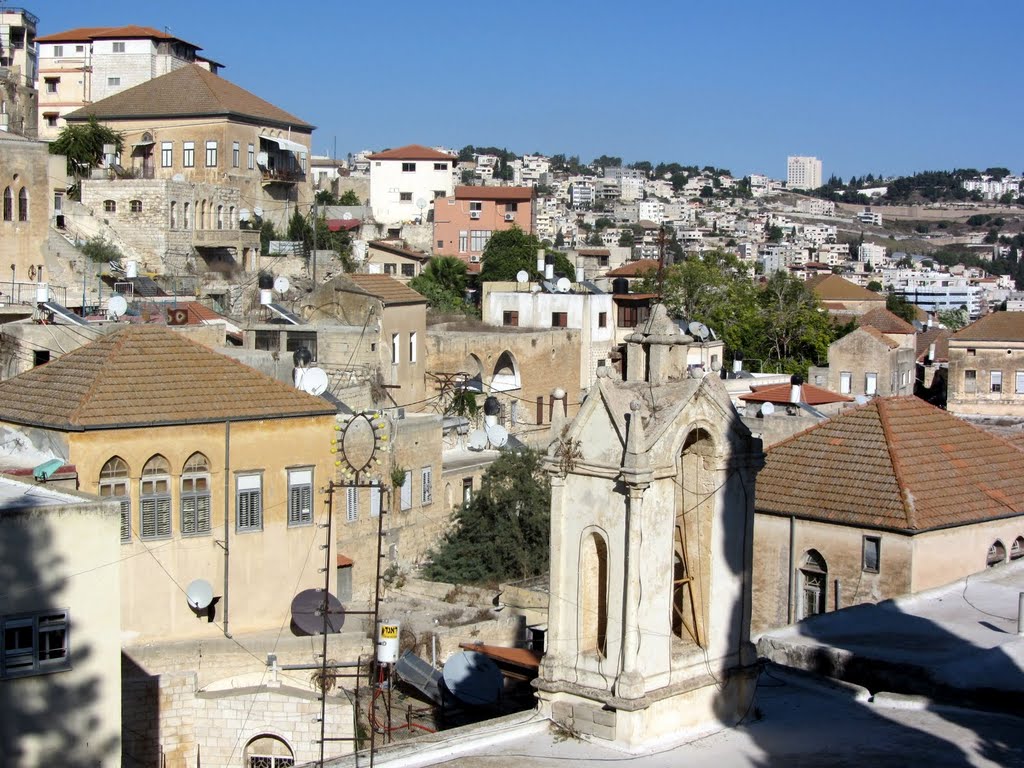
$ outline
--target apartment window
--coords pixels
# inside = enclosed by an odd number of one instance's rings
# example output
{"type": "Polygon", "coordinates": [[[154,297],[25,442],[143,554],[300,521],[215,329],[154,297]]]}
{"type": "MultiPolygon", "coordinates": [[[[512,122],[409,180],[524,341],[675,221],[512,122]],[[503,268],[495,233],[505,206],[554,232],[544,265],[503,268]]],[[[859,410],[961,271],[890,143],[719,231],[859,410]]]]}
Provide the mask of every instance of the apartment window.
{"type": "Polygon", "coordinates": [[[246,474],[237,476],[236,483],[236,530],[241,531],[257,531],[262,530],[262,476],[258,474],[246,474]]]}
{"type": "Polygon", "coordinates": [[[397,270],[396,264],[392,263],[385,263],[383,266],[385,275],[395,275],[397,270]]]}
{"type": "Polygon", "coordinates": [[[210,140],[206,142],[206,167],[216,167],[218,163],[218,141],[210,140]]]}
{"type": "Polygon", "coordinates": [[[209,461],[205,455],[197,452],[191,455],[183,467],[181,479],[180,513],[181,519],[180,523],[182,535],[193,535],[208,534],[211,529],[211,502],[209,461]]]}
{"type": "Polygon", "coordinates": [[[618,306],[617,323],[618,328],[633,328],[641,323],[646,322],[649,317],[650,311],[649,306],[641,306],[622,305],[618,306]]]}
{"type": "Polygon", "coordinates": [[[966,353],[967,356],[976,356],[976,349],[974,348],[967,348],[966,353]]]}
{"type": "Polygon", "coordinates": [[[28,192],[26,188],[22,187],[19,191],[18,198],[18,221],[25,222],[29,220],[28,192]]]}
{"type": "Polygon", "coordinates": [[[173,142],[161,142],[161,167],[168,168],[173,166],[173,142]]]}
{"type": "Polygon", "coordinates": [[[432,503],[432,467],[422,467],[421,474],[421,505],[425,506],[432,503]]]}
{"type": "Polygon", "coordinates": [[[401,511],[406,511],[412,508],[412,471],[406,470],[400,493],[400,507],[401,511]]]}
{"type": "Polygon", "coordinates": [[[402,162],[402,172],[416,172],[416,162],[402,162]]]}
{"type": "Polygon", "coordinates": [[[840,374],[840,394],[850,394],[852,387],[852,372],[846,371],[842,371],[840,374]]]}
{"type": "Polygon", "coordinates": [[[469,209],[471,212],[475,212],[479,213],[482,212],[482,202],[477,201],[473,201],[469,203],[469,209]]]}
{"type": "Polygon", "coordinates": [[[108,199],[103,201],[103,208],[104,212],[111,213],[115,213],[117,208],[116,201],[108,199]]]}
{"type": "Polygon", "coordinates": [[[195,163],[195,144],[191,141],[183,142],[183,167],[194,167],[195,163]]]}
{"type": "Polygon", "coordinates": [[[865,374],[865,395],[872,396],[877,394],[877,373],[870,372],[865,374]]]}
{"type": "Polygon", "coordinates": [[[170,228],[173,229],[177,228],[177,201],[171,201],[169,206],[170,220],[170,228]]]}
{"type": "Polygon", "coordinates": [[[552,312],[551,319],[551,327],[558,327],[562,328],[567,327],[567,312],[552,312]]]}
{"type": "Polygon", "coordinates": [[[1001,393],[1002,387],[1002,371],[990,371],[990,391],[993,393],[1001,393]]]}
{"type": "Polygon", "coordinates": [[[491,230],[473,230],[470,234],[470,252],[481,252],[484,250],[491,235],[491,230]]]}
{"type": "Polygon", "coordinates": [[[114,53],[125,53],[125,42],[113,42],[112,44],[114,53]]]}
{"type": "Polygon", "coordinates": [[[44,113],[44,119],[47,127],[56,127],[59,115],[56,113],[44,113]]]}
{"type": "Polygon", "coordinates": [[[313,491],[313,468],[298,469],[288,470],[288,526],[310,525],[313,521],[312,503],[313,491]]]}
{"type": "Polygon", "coordinates": [[[130,200],[130,213],[141,213],[143,209],[143,205],[141,200],[130,200]]]}
{"type": "Polygon", "coordinates": [[[255,148],[254,144],[247,144],[247,168],[250,170],[254,170],[255,166],[255,148]]]}
{"type": "Polygon", "coordinates": [[[472,502],[473,486],[473,482],[472,478],[464,478],[462,482],[462,498],[463,504],[468,504],[472,502]]]}
{"type": "Polygon", "coordinates": [[[1015,394],[1024,394],[1024,371],[1015,371],[1015,394]]]}
{"type": "Polygon", "coordinates": [[[607,312],[598,312],[598,328],[607,328],[607,312]]]}
{"type": "Polygon", "coordinates": [[[460,231],[458,240],[459,246],[458,250],[461,254],[467,252],[468,246],[468,231],[460,231]]]}
{"type": "Polygon", "coordinates": [[[400,202],[412,202],[412,192],[400,192],[400,202]]]}
{"type": "Polygon", "coordinates": [[[0,679],[46,673],[70,668],[69,623],[68,610],[6,616],[2,618],[2,654],[0,658],[0,679]]]}
{"type": "Polygon", "coordinates": [[[240,166],[240,143],[236,141],[232,143],[232,167],[237,168],[240,166]]]}
{"type": "Polygon", "coordinates": [[[968,369],[964,371],[964,392],[968,394],[974,394],[977,390],[977,371],[968,369]]]}
{"type": "Polygon", "coordinates": [[[44,78],[45,90],[46,94],[57,94],[60,80],[57,76],[52,78],[44,78]]]}
{"type": "Polygon", "coordinates": [[[880,568],[880,537],[876,536],[863,536],[863,545],[862,570],[866,572],[878,573],[880,568]]]}
{"type": "Polygon", "coordinates": [[[415,277],[415,264],[403,263],[401,266],[401,274],[405,277],[415,277]]]}
{"type": "Polygon", "coordinates": [[[444,171],[448,170],[448,163],[434,163],[434,171],[444,171]]]}
{"type": "Polygon", "coordinates": [[[392,363],[397,365],[400,361],[400,334],[394,333],[392,336],[392,363]]]}
{"type": "Polygon", "coordinates": [[[417,359],[417,332],[410,332],[409,337],[409,363],[416,363],[417,359]]]}
{"type": "Polygon", "coordinates": [[[504,207],[505,213],[516,213],[518,210],[518,202],[507,202],[504,207]]]}
{"type": "Polygon", "coordinates": [[[358,488],[349,486],[346,490],[346,522],[356,522],[358,518],[358,488]]]}
{"type": "Polygon", "coordinates": [[[519,315],[518,311],[503,311],[503,326],[518,326],[519,322],[519,315]]]}
{"type": "Polygon", "coordinates": [[[166,458],[160,455],[155,455],[144,466],[140,483],[140,523],[139,534],[142,539],[168,538],[171,534],[170,466],[166,458]]]}
{"type": "Polygon", "coordinates": [[[84,45],[76,45],[75,48],[75,53],[78,54],[84,53],[84,45]]]}
{"type": "Polygon", "coordinates": [[[118,76],[111,76],[107,78],[107,83],[108,87],[113,87],[120,86],[121,82],[121,78],[118,76]]]}
{"type": "Polygon", "coordinates": [[[6,187],[3,194],[3,221],[13,221],[13,193],[10,187],[6,187]]]}
{"type": "Polygon", "coordinates": [[[53,57],[61,57],[64,55],[63,46],[61,45],[55,45],[53,48],[53,57]]]}
{"type": "Polygon", "coordinates": [[[129,468],[126,462],[119,457],[115,456],[108,460],[102,468],[99,477],[99,496],[105,500],[119,501],[121,506],[120,513],[120,539],[123,544],[131,540],[131,505],[128,486],[129,474],[129,468]]]}

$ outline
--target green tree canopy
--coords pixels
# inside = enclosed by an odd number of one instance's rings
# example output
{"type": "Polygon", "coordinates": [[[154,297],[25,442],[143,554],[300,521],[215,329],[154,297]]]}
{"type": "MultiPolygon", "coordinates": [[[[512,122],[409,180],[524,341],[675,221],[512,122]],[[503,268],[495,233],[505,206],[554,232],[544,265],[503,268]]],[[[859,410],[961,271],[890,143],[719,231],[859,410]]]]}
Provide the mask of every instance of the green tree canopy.
{"type": "Polygon", "coordinates": [[[347,189],[338,198],[337,205],[350,206],[357,206],[362,205],[362,202],[355,191],[351,189],[347,189]]]}
{"type": "MultiPolygon", "coordinates": [[[[491,236],[482,254],[480,278],[481,282],[498,281],[514,281],[518,272],[525,269],[534,281],[542,277],[538,272],[536,263],[538,250],[542,249],[541,243],[535,235],[527,234],[519,227],[496,232],[491,236]]],[[[547,252],[554,255],[555,262],[554,269],[556,276],[574,277],[575,270],[572,264],[564,254],[557,252],[547,252]]]]}
{"type": "Polygon", "coordinates": [[[544,573],[548,566],[549,553],[550,485],[538,452],[527,449],[521,452],[504,451],[484,474],[481,487],[471,500],[456,511],[453,526],[432,552],[430,564],[423,570],[428,579],[458,583],[489,583],[526,578],[544,573]]]}
{"type": "Polygon", "coordinates": [[[916,317],[916,310],[915,306],[903,296],[891,290],[887,293],[886,302],[886,308],[891,312],[909,323],[913,323],[916,317]]]}
{"type": "Polygon", "coordinates": [[[869,290],[876,293],[880,293],[883,289],[882,283],[876,280],[873,280],[868,283],[866,287],[869,290]]]}
{"type": "Polygon", "coordinates": [[[409,286],[426,297],[431,308],[447,312],[464,312],[469,309],[464,300],[464,292],[466,287],[467,271],[466,264],[458,258],[450,256],[432,257],[419,275],[410,280],[409,286]]]}
{"type": "Polygon", "coordinates": [[[68,124],[49,145],[49,153],[59,155],[65,155],[67,162],[67,174],[77,178],[86,175],[87,169],[99,164],[103,157],[103,145],[112,143],[119,153],[123,148],[123,139],[121,134],[102,124],[93,116],[85,123],[68,124]]]}

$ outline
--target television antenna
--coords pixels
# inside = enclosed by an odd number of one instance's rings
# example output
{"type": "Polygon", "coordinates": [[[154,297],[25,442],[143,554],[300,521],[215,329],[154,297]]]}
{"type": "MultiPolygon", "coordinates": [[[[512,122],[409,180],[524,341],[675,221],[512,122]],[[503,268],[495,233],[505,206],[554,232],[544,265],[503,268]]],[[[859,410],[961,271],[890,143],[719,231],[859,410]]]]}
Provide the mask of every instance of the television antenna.
{"type": "Polygon", "coordinates": [[[324,633],[339,633],[344,623],[345,612],[341,602],[332,594],[321,589],[313,588],[298,593],[291,602],[291,619],[296,628],[306,635],[318,635],[324,633]]]}
{"type": "Polygon", "coordinates": [[[250,216],[250,211],[246,208],[242,208],[239,212],[238,216],[240,221],[245,222],[249,220],[250,216]]]}
{"type": "Polygon", "coordinates": [[[764,402],[761,407],[761,412],[762,416],[769,416],[774,413],[775,407],[773,403],[769,402],[764,402]]]}
{"type": "Polygon", "coordinates": [[[487,434],[483,429],[475,429],[470,433],[468,441],[468,446],[470,450],[481,451],[485,449],[488,443],[487,434]]]}
{"type": "Polygon", "coordinates": [[[264,212],[263,208],[259,206],[255,206],[253,209],[253,214],[257,217],[262,218],[264,212]]]}
{"type": "Polygon", "coordinates": [[[127,302],[123,295],[115,294],[108,300],[108,311],[109,315],[116,319],[124,315],[127,310],[127,302]]]}
{"type": "Polygon", "coordinates": [[[501,671],[493,661],[483,654],[471,651],[464,651],[455,655],[445,663],[442,673],[444,684],[453,695],[465,704],[474,705],[484,705],[494,703],[501,694],[503,679],[501,671]]]}
{"type": "Polygon", "coordinates": [[[493,448],[501,448],[508,442],[508,433],[505,427],[496,424],[486,427],[486,433],[487,439],[493,448]]]}

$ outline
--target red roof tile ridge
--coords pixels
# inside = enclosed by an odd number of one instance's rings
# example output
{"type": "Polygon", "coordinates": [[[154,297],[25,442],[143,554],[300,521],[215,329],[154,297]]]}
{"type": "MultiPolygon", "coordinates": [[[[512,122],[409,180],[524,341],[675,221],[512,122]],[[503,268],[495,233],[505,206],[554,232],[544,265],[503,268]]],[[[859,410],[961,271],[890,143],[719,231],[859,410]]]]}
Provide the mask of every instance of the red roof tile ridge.
{"type": "MultiPolygon", "coordinates": [[[[900,497],[906,516],[907,528],[911,530],[918,530],[913,498],[906,484],[905,473],[893,442],[893,433],[889,419],[888,409],[891,401],[885,398],[879,398],[875,402],[886,446],[898,488],[900,497]]],[[[903,400],[910,398],[897,398],[903,400]]]]}
{"type": "MultiPolygon", "coordinates": [[[[95,391],[103,382],[104,376],[95,375],[88,388],[78,400],[77,405],[68,415],[68,422],[72,424],[79,424],[79,413],[85,409],[95,391]]],[[[128,326],[104,338],[108,343],[105,357],[109,358],[112,352],[118,351],[127,343],[133,326],[128,326]]],[[[80,349],[84,351],[93,344],[88,344],[80,349]]],[[[103,337],[96,341],[104,341],[103,337]]]]}

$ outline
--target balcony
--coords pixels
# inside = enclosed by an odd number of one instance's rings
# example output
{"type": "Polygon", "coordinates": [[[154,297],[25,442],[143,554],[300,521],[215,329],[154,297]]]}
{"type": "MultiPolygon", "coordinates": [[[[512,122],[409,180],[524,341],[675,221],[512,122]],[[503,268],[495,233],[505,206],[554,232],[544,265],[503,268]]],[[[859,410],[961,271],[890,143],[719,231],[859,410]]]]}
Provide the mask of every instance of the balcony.
{"type": "Polygon", "coordinates": [[[197,247],[221,247],[244,248],[258,248],[260,243],[260,232],[253,230],[229,229],[195,229],[193,233],[193,245],[197,247]]]}
{"type": "Polygon", "coordinates": [[[272,184],[276,183],[287,184],[294,184],[306,181],[306,175],[301,169],[287,170],[283,170],[272,168],[261,168],[262,180],[263,184],[272,184]]]}

